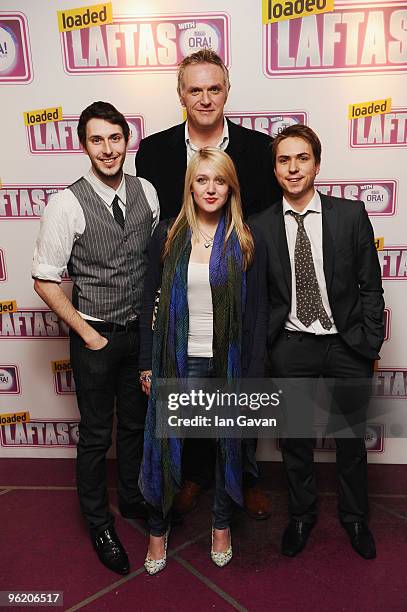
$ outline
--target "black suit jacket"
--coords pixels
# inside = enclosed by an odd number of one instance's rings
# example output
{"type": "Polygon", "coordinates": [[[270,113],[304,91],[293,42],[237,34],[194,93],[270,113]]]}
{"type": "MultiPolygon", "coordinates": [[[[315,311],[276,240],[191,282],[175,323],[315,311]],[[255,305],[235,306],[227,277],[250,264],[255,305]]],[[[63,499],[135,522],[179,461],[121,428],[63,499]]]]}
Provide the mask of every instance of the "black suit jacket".
{"type": "MultiPolygon", "coordinates": [[[[384,306],[380,266],[374,243],[374,234],[363,203],[339,198],[330,197],[320,194],[322,207],[323,252],[325,278],[329,300],[335,324],[342,338],[351,348],[370,359],[378,359],[384,336],[383,312],[384,306]]],[[[269,345],[275,340],[285,323],[291,307],[291,268],[283,214],[282,200],[274,206],[255,216],[252,220],[252,224],[263,237],[267,244],[268,262],[269,317],[268,338],[269,345]]]]}
{"type": "MultiPolygon", "coordinates": [[[[185,122],[142,139],[136,158],[136,167],[137,175],[146,179],[152,183],[157,191],[160,204],[160,219],[166,219],[177,216],[182,204],[185,174],[187,165],[187,156],[185,140],[185,122]]],[[[239,126],[228,120],[229,142],[226,151],[235,163],[240,184],[243,207],[243,211],[245,218],[252,214],[263,210],[274,202],[281,198],[281,190],[275,178],[271,158],[270,146],[272,139],[268,135],[239,126]]]]}

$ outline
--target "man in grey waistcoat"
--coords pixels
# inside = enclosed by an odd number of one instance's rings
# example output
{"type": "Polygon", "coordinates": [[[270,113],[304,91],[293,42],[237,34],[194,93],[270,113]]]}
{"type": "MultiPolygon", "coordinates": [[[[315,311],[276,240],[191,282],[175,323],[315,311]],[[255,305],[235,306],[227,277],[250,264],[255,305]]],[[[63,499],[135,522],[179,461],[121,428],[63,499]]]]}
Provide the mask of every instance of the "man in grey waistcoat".
{"type": "Polygon", "coordinates": [[[138,322],[144,277],[147,265],[147,249],[151,234],[159,219],[159,204],[155,189],[147,180],[124,174],[122,169],[131,131],[124,116],[108,102],[95,102],[83,111],[78,122],[78,136],[83,150],[90,158],[91,168],[87,174],[51,199],[42,218],[35,250],[32,274],[36,291],[46,303],[70,328],[70,353],[79,411],[81,416],[77,454],[77,487],[82,512],[88,524],[93,545],[102,563],[120,575],[130,572],[127,555],[115,531],[113,517],[109,510],[106,480],[106,454],[111,445],[114,406],[116,398],[118,485],[119,509],[125,518],[147,518],[147,507],[138,488],[138,476],[142,454],[144,421],[146,409],[145,399],[139,385],[138,368],[139,333],[138,322]],[[68,299],[60,285],[62,274],[67,269],[73,282],[72,301],[68,299]]]}

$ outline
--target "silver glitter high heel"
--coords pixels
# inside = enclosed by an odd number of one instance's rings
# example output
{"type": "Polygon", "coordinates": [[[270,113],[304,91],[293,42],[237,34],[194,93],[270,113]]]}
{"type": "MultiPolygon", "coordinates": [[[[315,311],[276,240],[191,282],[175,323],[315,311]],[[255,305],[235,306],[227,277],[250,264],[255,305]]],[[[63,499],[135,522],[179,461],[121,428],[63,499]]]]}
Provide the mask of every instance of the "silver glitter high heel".
{"type": "Polygon", "coordinates": [[[223,567],[227,565],[231,560],[233,555],[232,550],[231,538],[230,529],[229,530],[230,542],[229,546],[226,551],[220,552],[215,552],[213,548],[214,527],[212,529],[212,536],[211,557],[212,561],[219,567],[223,567]]]}
{"type": "Polygon", "coordinates": [[[169,528],[166,533],[164,537],[164,557],[160,559],[156,560],[149,558],[148,553],[145,559],[144,566],[146,570],[149,575],[153,575],[161,571],[166,567],[167,557],[167,549],[168,539],[170,528],[169,528]]]}

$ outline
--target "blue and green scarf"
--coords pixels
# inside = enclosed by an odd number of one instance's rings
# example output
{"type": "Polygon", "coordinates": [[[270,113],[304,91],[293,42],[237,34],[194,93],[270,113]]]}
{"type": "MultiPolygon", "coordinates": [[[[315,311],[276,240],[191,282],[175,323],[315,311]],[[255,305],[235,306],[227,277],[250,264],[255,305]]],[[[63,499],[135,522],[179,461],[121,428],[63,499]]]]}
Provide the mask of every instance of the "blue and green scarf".
{"type": "MultiPolygon", "coordinates": [[[[187,290],[188,268],[191,249],[191,230],[186,227],[178,233],[164,262],[159,306],[153,334],[152,383],[145,426],[144,451],[139,481],[141,491],[147,502],[167,515],[171,507],[175,495],[181,487],[182,440],[174,438],[159,439],[155,437],[157,410],[157,392],[155,380],[187,377],[187,354],[189,319],[187,290]]],[[[223,215],[218,225],[214,240],[209,266],[209,277],[212,293],[213,315],[213,355],[214,377],[232,380],[241,376],[242,321],[246,290],[246,276],[243,270],[243,256],[236,232],[232,232],[225,245],[226,221],[223,215]]],[[[220,439],[219,444],[225,470],[225,490],[235,502],[242,506],[241,480],[242,476],[241,439],[220,439]]]]}

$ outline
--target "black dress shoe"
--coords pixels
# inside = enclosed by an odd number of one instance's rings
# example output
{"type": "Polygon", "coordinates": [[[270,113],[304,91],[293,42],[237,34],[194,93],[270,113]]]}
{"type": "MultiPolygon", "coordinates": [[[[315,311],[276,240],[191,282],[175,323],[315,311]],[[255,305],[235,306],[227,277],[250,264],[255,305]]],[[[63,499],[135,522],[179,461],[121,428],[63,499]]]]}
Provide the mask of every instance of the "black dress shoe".
{"type": "Polygon", "coordinates": [[[348,534],[352,546],[359,555],[366,559],[372,559],[376,557],[376,549],[373,536],[366,523],[362,522],[341,523],[348,534]]]}
{"type": "Polygon", "coordinates": [[[109,569],[119,574],[123,575],[129,573],[129,561],[126,553],[117,535],[113,526],[111,526],[103,531],[95,533],[91,532],[91,538],[93,546],[101,562],[109,569]]]}
{"type": "Polygon", "coordinates": [[[315,524],[297,520],[290,520],[290,521],[284,532],[282,540],[282,554],[291,557],[293,557],[299,553],[305,546],[310,533],[314,525],[315,524]]]}
{"type": "Polygon", "coordinates": [[[119,504],[119,510],[121,514],[124,518],[133,519],[141,519],[148,520],[149,516],[149,507],[146,501],[143,500],[139,502],[132,504],[119,504]]]}

